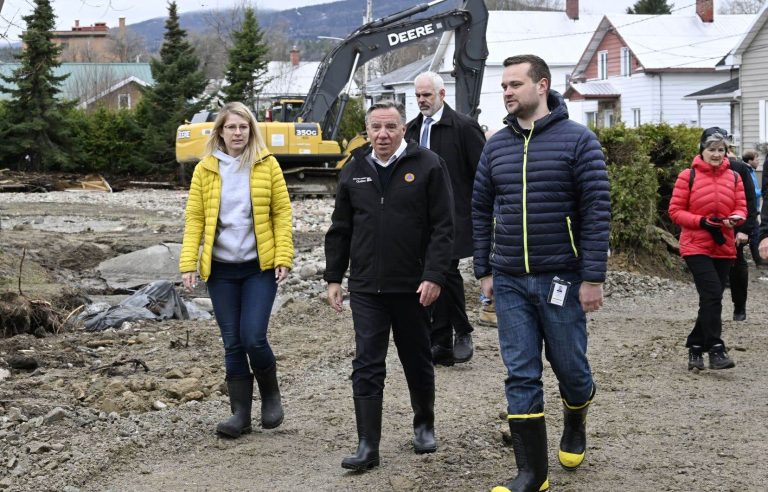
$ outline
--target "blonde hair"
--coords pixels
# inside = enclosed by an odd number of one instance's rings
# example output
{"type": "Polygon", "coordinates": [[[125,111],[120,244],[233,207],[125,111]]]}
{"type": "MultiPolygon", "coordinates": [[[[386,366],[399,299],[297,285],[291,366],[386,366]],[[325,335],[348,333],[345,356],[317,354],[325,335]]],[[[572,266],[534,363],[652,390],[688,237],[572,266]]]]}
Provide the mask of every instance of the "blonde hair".
{"type": "Polygon", "coordinates": [[[257,125],[257,120],[251,111],[242,102],[231,102],[224,105],[216,117],[212,131],[206,146],[206,154],[211,155],[217,150],[225,152],[227,151],[222,135],[223,127],[229,115],[236,115],[246,120],[249,126],[249,137],[248,142],[241,156],[240,162],[240,166],[249,165],[267,148],[257,125]]]}

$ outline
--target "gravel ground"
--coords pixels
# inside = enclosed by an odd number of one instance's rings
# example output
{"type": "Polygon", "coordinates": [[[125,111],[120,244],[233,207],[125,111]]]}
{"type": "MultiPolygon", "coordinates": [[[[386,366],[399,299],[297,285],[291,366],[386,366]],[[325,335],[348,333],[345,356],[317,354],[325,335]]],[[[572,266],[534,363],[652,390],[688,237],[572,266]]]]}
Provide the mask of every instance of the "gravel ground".
{"type": "MultiPolygon", "coordinates": [[[[271,321],[270,338],[277,357],[286,413],[285,423],[276,430],[254,429],[254,433],[234,441],[215,437],[215,424],[229,413],[223,390],[222,350],[214,321],[133,322],[120,329],[91,334],[75,328],[41,339],[28,334],[0,340],[0,490],[28,491],[285,490],[357,491],[484,490],[514,476],[514,458],[505,438],[504,369],[499,356],[496,330],[475,324],[475,356],[468,364],[437,368],[436,430],[440,449],[433,455],[414,455],[409,444],[411,412],[402,371],[393,346],[389,356],[380,467],[365,474],[348,473],[339,466],[342,456],[354,450],[356,439],[349,377],[354,343],[349,309],[338,315],[322,302],[322,240],[333,204],[327,199],[294,202],[297,258],[291,281],[280,288],[282,305],[271,321]],[[10,366],[25,358],[38,362],[35,370],[14,369],[10,366]]],[[[696,293],[693,284],[620,271],[609,271],[604,309],[589,316],[590,358],[599,390],[590,412],[587,461],[577,473],[567,473],[557,466],[556,449],[562,427],[556,381],[547,365],[545,372],[551,491],[735,490],[764,491],[768,473],[762,459],[768,452],[768,406],[766,357],[768,280],[752,269],[747,322],[730,322],[730,302],[724,308],[724,337],[738,366],[734,370],[687,372],[684,339],[695,318],[696,293]]],[[[180,242],[186,193],[173,191],[129,191],[115,194],[75,192],[0,195],[0,277],[12,278],[22,249],[26,250],[24,289],[28,296],[47,294],[72,284],[94,295],[106,293],[95,269],[100,260],[163,242],[180,242]]],[[[477,285],[464,265],[471,321],[478,320],[477,285]]],[[[16,282],[0,283],[0,291],[14,290],[16,282]]]]}

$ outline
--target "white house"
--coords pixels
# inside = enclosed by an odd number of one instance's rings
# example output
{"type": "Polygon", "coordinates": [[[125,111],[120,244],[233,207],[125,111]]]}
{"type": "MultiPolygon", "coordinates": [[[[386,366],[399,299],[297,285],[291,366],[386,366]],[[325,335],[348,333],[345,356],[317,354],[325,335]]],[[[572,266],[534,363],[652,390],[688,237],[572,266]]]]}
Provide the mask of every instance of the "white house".
{"type": "MultiPolygon", "coordinates": [[[[489,53],[486,63],[480,101],[479,123],[490,128],[500,128],[507,113],[503,103],[501,86],[502,62],[509,56],[532,53],[541,57],[549,64],[553,78],[552,85],[553,89],[563,92],[567,86],[567,80],[601,19],[602,15],[579,15],[578,0],[566,0],[566,11],[489,11],[489,22],[486,35],[489,53]]],[[[414,67],[434,70],[441,74],[446,83],[446,101],[455,108],[453,79],[450,74],[453,69],[454,35],[453,31],[444,33],[436,53],[428,65],[417,61],[407,70],[401,71],[393,77],[394,72],[371,82],[368,87],[376,86],[373,92],[377,95],[385,94],[405,103],[407,116],[410,120],[419,113],[414,95],[413,80],[422,70],[413,71],[414,67]]]]}
{"type": "Polygon", "coordinates": [[[693,126],[721,126],[733,132],[730,120],[730,107],[726,104],[714,104],[698,107],[695,101],[684,97],[694,92],[727,82],[737,75],[731,70],[718,70],[717,65],[739,41],[754,19],[755,15],[714,15],[712,0],[697,0],[695,15],[607,15],[602,19],[572,74],[570,86],[565,93],[572,119],[601,126],[610,126],[619,119],[632,128],[647,123],[687,124],[693,126]]]}

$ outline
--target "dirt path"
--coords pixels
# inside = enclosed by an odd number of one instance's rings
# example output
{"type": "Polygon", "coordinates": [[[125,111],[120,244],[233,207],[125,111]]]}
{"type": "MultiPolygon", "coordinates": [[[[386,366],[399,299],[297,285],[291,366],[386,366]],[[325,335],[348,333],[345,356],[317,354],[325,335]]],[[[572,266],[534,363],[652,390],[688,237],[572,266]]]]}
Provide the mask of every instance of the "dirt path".
{"type": "MultiPolygon", "coordinates": [[[[34,354],[41,366],[33,373],[16,372],[0,383],[0,489],[24,491],[233,491],[237,490],[406,491],[431,490],[482,491],[514,476],[513,450],[504,444],[504,373],[495,329],[475,327],[476,356],[468,364],[437,368],[436,428],[439,450],[434,455],[414,455],[410,443],[412,415],[401,367],[391,346],[385,395],[381,467],[364,474],[347,473],[339,466],[342,457],[355,449],[356,437],[349,377],[354,346],[349,310],[338,316],[317,299],[290,301],[273,318],[270,338],[277,355],[286,414],[284,425],[273,431],[260,430],[235,441],[216,438],[213,428],[229,411],[220,390],[223,377],[220,344],[214,322],[137,323],[128,329],[94,334],[76,331],[42,339],[25,336],[0,340],[0,370],[14,354],[34,354]],[[138,358],[148,363],[149,373],[124,367],[111,372],[102,370],[109,361],[138,358]],[[168,405],[160,411],[150,410],[157,400],[168,405]]],[[[734,370],[687,372],[684,339],[695,318],[696,293],[690,282],[654,284],[653,279],[635,277],[629,289],[614,288],[602,311],[590,316],[590,358],[599,391],[590,412],[587,461],[577,473],[567,473],[555,464],[562,423],[557,386],[548,365],[545,369],[546,410],[549,436],[550,481],[553,491],[765,490],[768,474],[763,458],[768,452],[768,367],[765,363],[768,344],[768,282],[752,269],[747,322],[725,321],[724,337],[738,366],[734,370]]],[[[172,214],[148,219],[135,218],[133,209],[127,216],[142,232],[132,241],[136,244],[148,242],[152,234],[173,240],[172,214]],[[152,231],[167,222],[162,233],[152,231]]],[[[0,252],[23,242],[21,237],[1,231],[0,252]]],[[[95,240],[89,231],[69,238],[72,243],[95,240]]],[[[472,321],[476,321],[477,303],[470,298],[472,321]]],[[[43,261],[45,256],[38,247],[32,256],[43,261]]],[[[57,233],[47,241],[68,241],[57,233]]],[[[56,251],[67,251],[67,243],[57,243],[56,251]]],[[[109,235],[99,240],[114,249],[109,235]]],[[[724,318],[730,320],[730,303],[726,303],[724,318]]],[[[42,232],[34,232],[35,241],[44,240],[42,232]]]]}

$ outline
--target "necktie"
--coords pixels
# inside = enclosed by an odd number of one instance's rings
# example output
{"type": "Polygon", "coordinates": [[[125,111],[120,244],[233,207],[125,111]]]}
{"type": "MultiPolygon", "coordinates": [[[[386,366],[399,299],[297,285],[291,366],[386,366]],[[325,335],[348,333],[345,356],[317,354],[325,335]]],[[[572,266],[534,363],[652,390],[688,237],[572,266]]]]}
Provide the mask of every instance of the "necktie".
{"type": "Polygon", "coordinates": [[[433,121],[431,117],[426,117],[423,122],[423,129],[420,142],[420,146],[427,148],[429,148],[429,135],[430,127],[433,121]]]}

